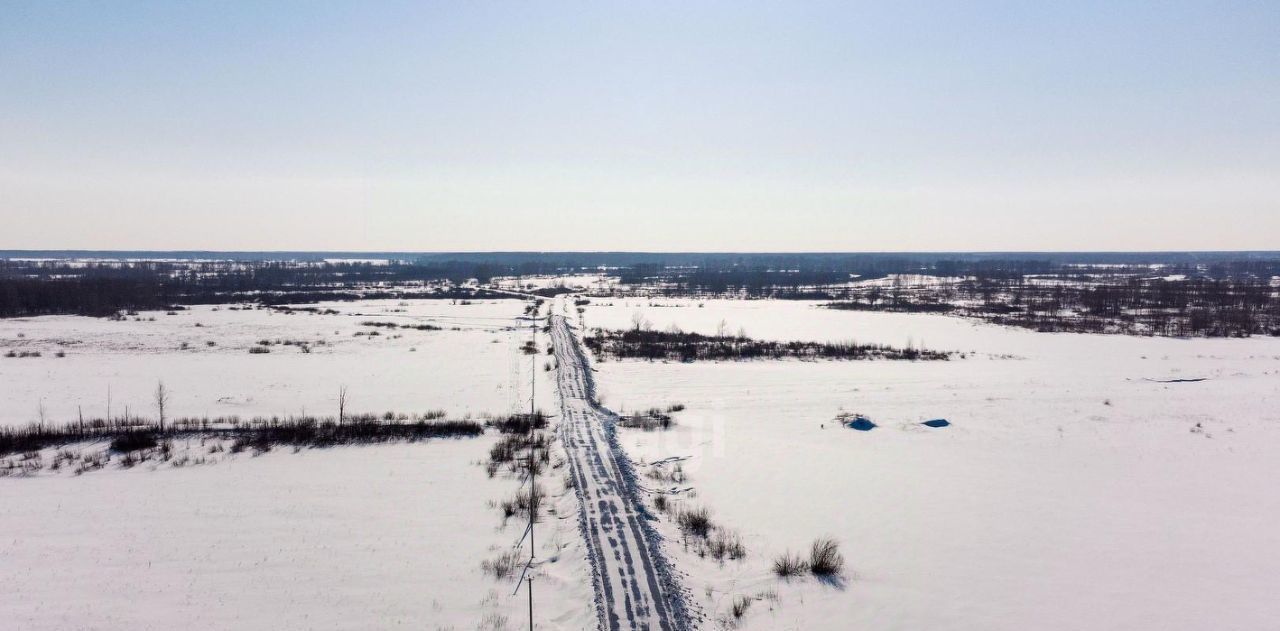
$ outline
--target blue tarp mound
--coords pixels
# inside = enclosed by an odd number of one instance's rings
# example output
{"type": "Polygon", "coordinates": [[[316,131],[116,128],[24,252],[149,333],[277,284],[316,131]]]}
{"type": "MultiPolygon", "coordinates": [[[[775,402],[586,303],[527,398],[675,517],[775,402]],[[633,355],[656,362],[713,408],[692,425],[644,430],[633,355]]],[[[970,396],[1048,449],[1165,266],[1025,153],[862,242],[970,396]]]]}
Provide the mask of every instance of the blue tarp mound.
{"type": "Polygon", "coordinates": [[[858,431],[869,431],[878,426],[868,418],[859,415],[844,421],[845,426],[858,431]]]}

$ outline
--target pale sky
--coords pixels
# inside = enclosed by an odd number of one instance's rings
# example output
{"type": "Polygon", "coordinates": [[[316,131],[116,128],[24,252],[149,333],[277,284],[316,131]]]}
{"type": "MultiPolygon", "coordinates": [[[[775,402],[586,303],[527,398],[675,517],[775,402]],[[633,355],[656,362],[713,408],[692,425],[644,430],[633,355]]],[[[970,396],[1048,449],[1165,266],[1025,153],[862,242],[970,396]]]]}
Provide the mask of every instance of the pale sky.
{"type": "Polygon", "coordinates": [[[908,250],[1087,250],[1280,249],[1280,2],[1036,3],[717,3],[61,2],[0,0],[0,249],[867,251],[908,250]]]}

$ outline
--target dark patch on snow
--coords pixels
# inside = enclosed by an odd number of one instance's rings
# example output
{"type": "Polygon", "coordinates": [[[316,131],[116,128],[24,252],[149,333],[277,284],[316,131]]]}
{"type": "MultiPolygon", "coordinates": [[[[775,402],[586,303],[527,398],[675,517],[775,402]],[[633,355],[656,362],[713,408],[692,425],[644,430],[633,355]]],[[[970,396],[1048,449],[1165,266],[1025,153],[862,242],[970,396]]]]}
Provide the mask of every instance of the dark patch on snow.
{"type": "Polygon", "coordinates": [[[842,421],[848,428],[860,431],[869,431],[878,426],[869,419],[863,416],[859,415],[851,418],[847,418],[842,421]]]}
{"type": "Polygon", "coordinates": [[[1177,379],[1170,379],[1164,380],[1146,379],[1149,381],[1157,383],[1189,383],[1202,382],[1208,380],[1205,378],[1181,378],[1177,379]]]}
{"type": "Polygon", "coordinates": [[[933,419],[920,423],[923,425],[933,428],[941,428],[949,426],[951,424],[945,419],[933,419]]]}

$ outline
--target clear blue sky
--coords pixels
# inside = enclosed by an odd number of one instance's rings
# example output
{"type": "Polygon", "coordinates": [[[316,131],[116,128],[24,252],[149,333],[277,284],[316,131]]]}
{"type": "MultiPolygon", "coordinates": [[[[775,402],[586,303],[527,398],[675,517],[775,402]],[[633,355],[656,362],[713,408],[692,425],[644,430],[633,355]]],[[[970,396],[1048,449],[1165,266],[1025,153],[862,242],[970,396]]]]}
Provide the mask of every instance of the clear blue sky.
{"type": "Polygon", "coordinates": [[[516,249],[745,250],[1053,250],[1280,248],[1280,2],[1040,3],[624,3],[0,2],[0,248],[456,250],[516,249]]]}

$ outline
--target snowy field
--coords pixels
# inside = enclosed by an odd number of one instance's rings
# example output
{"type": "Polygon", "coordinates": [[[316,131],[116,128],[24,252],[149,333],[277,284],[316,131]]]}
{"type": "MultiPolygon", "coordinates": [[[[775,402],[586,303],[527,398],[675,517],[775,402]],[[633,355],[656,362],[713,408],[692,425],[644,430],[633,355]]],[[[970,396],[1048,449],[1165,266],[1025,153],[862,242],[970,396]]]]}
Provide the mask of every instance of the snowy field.
{"type": "Polygon", "coordinates": [[[442,408],[455,417],[471,414],[501,414],[527,406],[530,363],[517,348],[528,336],[528,322],[520,319],[525,304],[515,300],[477,301],[473,304],[456,304],[448,300],[386,301],[307,304],[318,311],[233,310],[234,305],[198,306],[171,314],[146,311],[122,321],[74,316],[0,319],[0,381],[5,387],[0,402],[0,424],[14,425],[37,421],[42,404],[50,422],[73,422],[82,408],[86,418],[106,417],[109,391],[113,417],[125,413],[154,417],[153,393],[161,379],[171,392],[170,417],[279,416],[310,414],[336,417],[339,388],[348,387],[348,412],[421,412],[442,408]],[[364,322],[436,326],[444,330],[368,327],[364,322]],[[39,352],[41,357],[5,358],[7,352],[39,352]],[[269,353],[251,354],[249,350],[266,340],[269,353]],[[306,343],[309,353],[297,345],[276,342],[306,343]]]}
{"type": "MultiPolygon", "coordinates": [[[[630,328],[637,312],[653,328],[738,333],[765,340],[848,341],[960,351],[970,356],[950,361],[772,361],[703,363],[595,362],[602,402],[619,413],[683,402],[671,431],[619,430],[621,442],[643,476],[659,460],[677,458],[688,477],[673,503],[710,508],[714,522],[742,534],[747,558],[721,563],[697,556],[666,518],[658,525],[704,629],[992,629],[1269,628],[1280,615],[1272,594],[1280,587],[1280,496],[1269,487],[1280,469],[1280,339],[1174,339],[1037,333],[943,316],[834,311],[806,302],[601,299],[585,307],[587,327],[630,328]],[[848,563],[843,582],[775,578],[770,562],[786,549],[802,553],[820,535],[837,538],[848,563]],[[863,413],[879,426],[865,433],[842,427],[835,418],[844,413],[863,413]],[[753,599],[740,620],[727,613],[738,596],[753,599]],[[919,423],[941,417],[952,425],[934,430],[919,423]]],[[[0,612],[20,629],[303,628],[523,629],[527,602],[511,578],[493,579],[480,566],[521,540],[520,519],[505,524],[495,504],[511,498],[520,482],[482,467],[497,434],[478,438],[230,455],[210,464],[174,468],[156,464],[1,479],[0,612]]],[[[151,395],[159,379],[172,391],[169,416],[335,415],[339,387],[348,387],[350,412],[447,410],[451,418],[507,413],[528,406],[530,371],[536,371],[540,407],[556,412],[544,334],[536,356],[519,349],[529,335],[521,301],[418,300],[320,304],[293,311],[204,306],[173,313],[143,312],[122,321],[63,316],[0,320],[0,351],[41,355],[0,359],[0,423],[62,422],[105,415],[108,386],[114,414],[154,415],[151,395]]],[[[577,501],[555,468],[545,479],[552,511],[539,526],[535,592],[541,628],[594,629],[591,571],[577,526],[577,501]]],[[[648,489],[669,486],[645,477],[648,489]]]]}
{"type": "MultiPolygon", "coordinates": [[[[229,454],[180,468],[150,463],[125,470],[115,465],[79,476],[66,472],[0,479],[0,568],[0,617],[10,629],[169,629],[182,626],[217,629],[521,629],[527,615],[525,591],[512,595],[516,579],[489,577],[480,565],[517,544],[525,525],[518,518],[506,524],[495,505],[515,494],[520,481],[508,476],[489,477],[483,465],[498,436],[492,431],[478,438],[434,439],[425,442],[229,454]]],[[[149,395],[159,378],[174,392],[169,416],[335,414],[338,387],[348,386],[350,412],[447,410],[451,418],[528,409],[530,370],[537,368],[540,407],[555,412],[551,374],[542,370],[547,357],[526,355],[518,346],[530,337],[520,300],[461,303],[423,300],[308,305],[323,314],[201,307],[171,315],[146,311],[126,321],[71,317],[0,320],[0,355],[8,348],[41,352],[41,357],[0,358],[0,382],[5,386],[0,417],[7,425],[30,422],[42,400],[50,422],[73,421],[78,403],[95,416],[105,414],[105,391],[111,385],[115,416],[128,404],[136,415],[153,416],[149,395]],[[310,354],[293,345],[271,344],[269,353],[249,354],[260,339],[307,340],[310,354]],[[440,331],[361,326],[366,321],[440,326],[440,331]]],[[[540,615],[566,629],[590,628],[594,620],[590,576],[576,528],[576,500],[553,480],[547,481],[552,509],[537,533],[541,564],[534,570],[540,615]]]]}
{"type": "Polygon", "coordinates": [[[414,445],[394,445],[271,453],[217,465],[176,470],[109,470],[78,476],[0,481],[0,499],[6,507],[0,554],[6,571],[0,575],[0,609],[14,629],[159,629],[180,627],[237,629],[326,628],[422,628],[422,621],[477,621],[493,611],[502,616],[501,601],[485,602],[484,597],[497,586],[486,585],[478,566],[493,538],[492,528],[472,526],[494,522],[484,500],[498,498],[509,484],[488,478],[473,462],[482,458],[488,441],[461,439],[414,445]]]}
{"type": "Polygon", "coordinates": [[[1280,339],[1178,339],[1036,333],[941,316],[830,311],[803,302],[600,299],[585,309],[587,327],[627,328],[638,310],[653,327],[713,333],[722,325],[760,339],[880,342],[979,353],[973,358],[943,362],[766,362],[684,363],[597,362],[600,395],[615,411],[684,402],[675,429],[664,432],[621,430],[623,445],[637,461],[681,457],[695,495],[678,501],[711,508],[714,520],[742,533],[749,555],[745,562],[720,564],[681,552],[676,529],[664,523],[690,591],[713,616],[723,616],[735,595],[760,596],[737,624],[748,629],[1133,629],[1273,628],[1280,613],[1274,594],[1280,586],[1280,497],[1270,482],[1280,476],[1280,339]],[[787,549],[804,553],[814,537],[838,538],[848,562],[845,583],[831,587],[809,578],[780,581],[769,572],[773,557],[787,549]],[[850,430],[833,421],[842,412],[863,413],[880,426],[868,432],[850,430]],[[940,417],[952,422],[935,430],[918,423],[940,417]]]}

